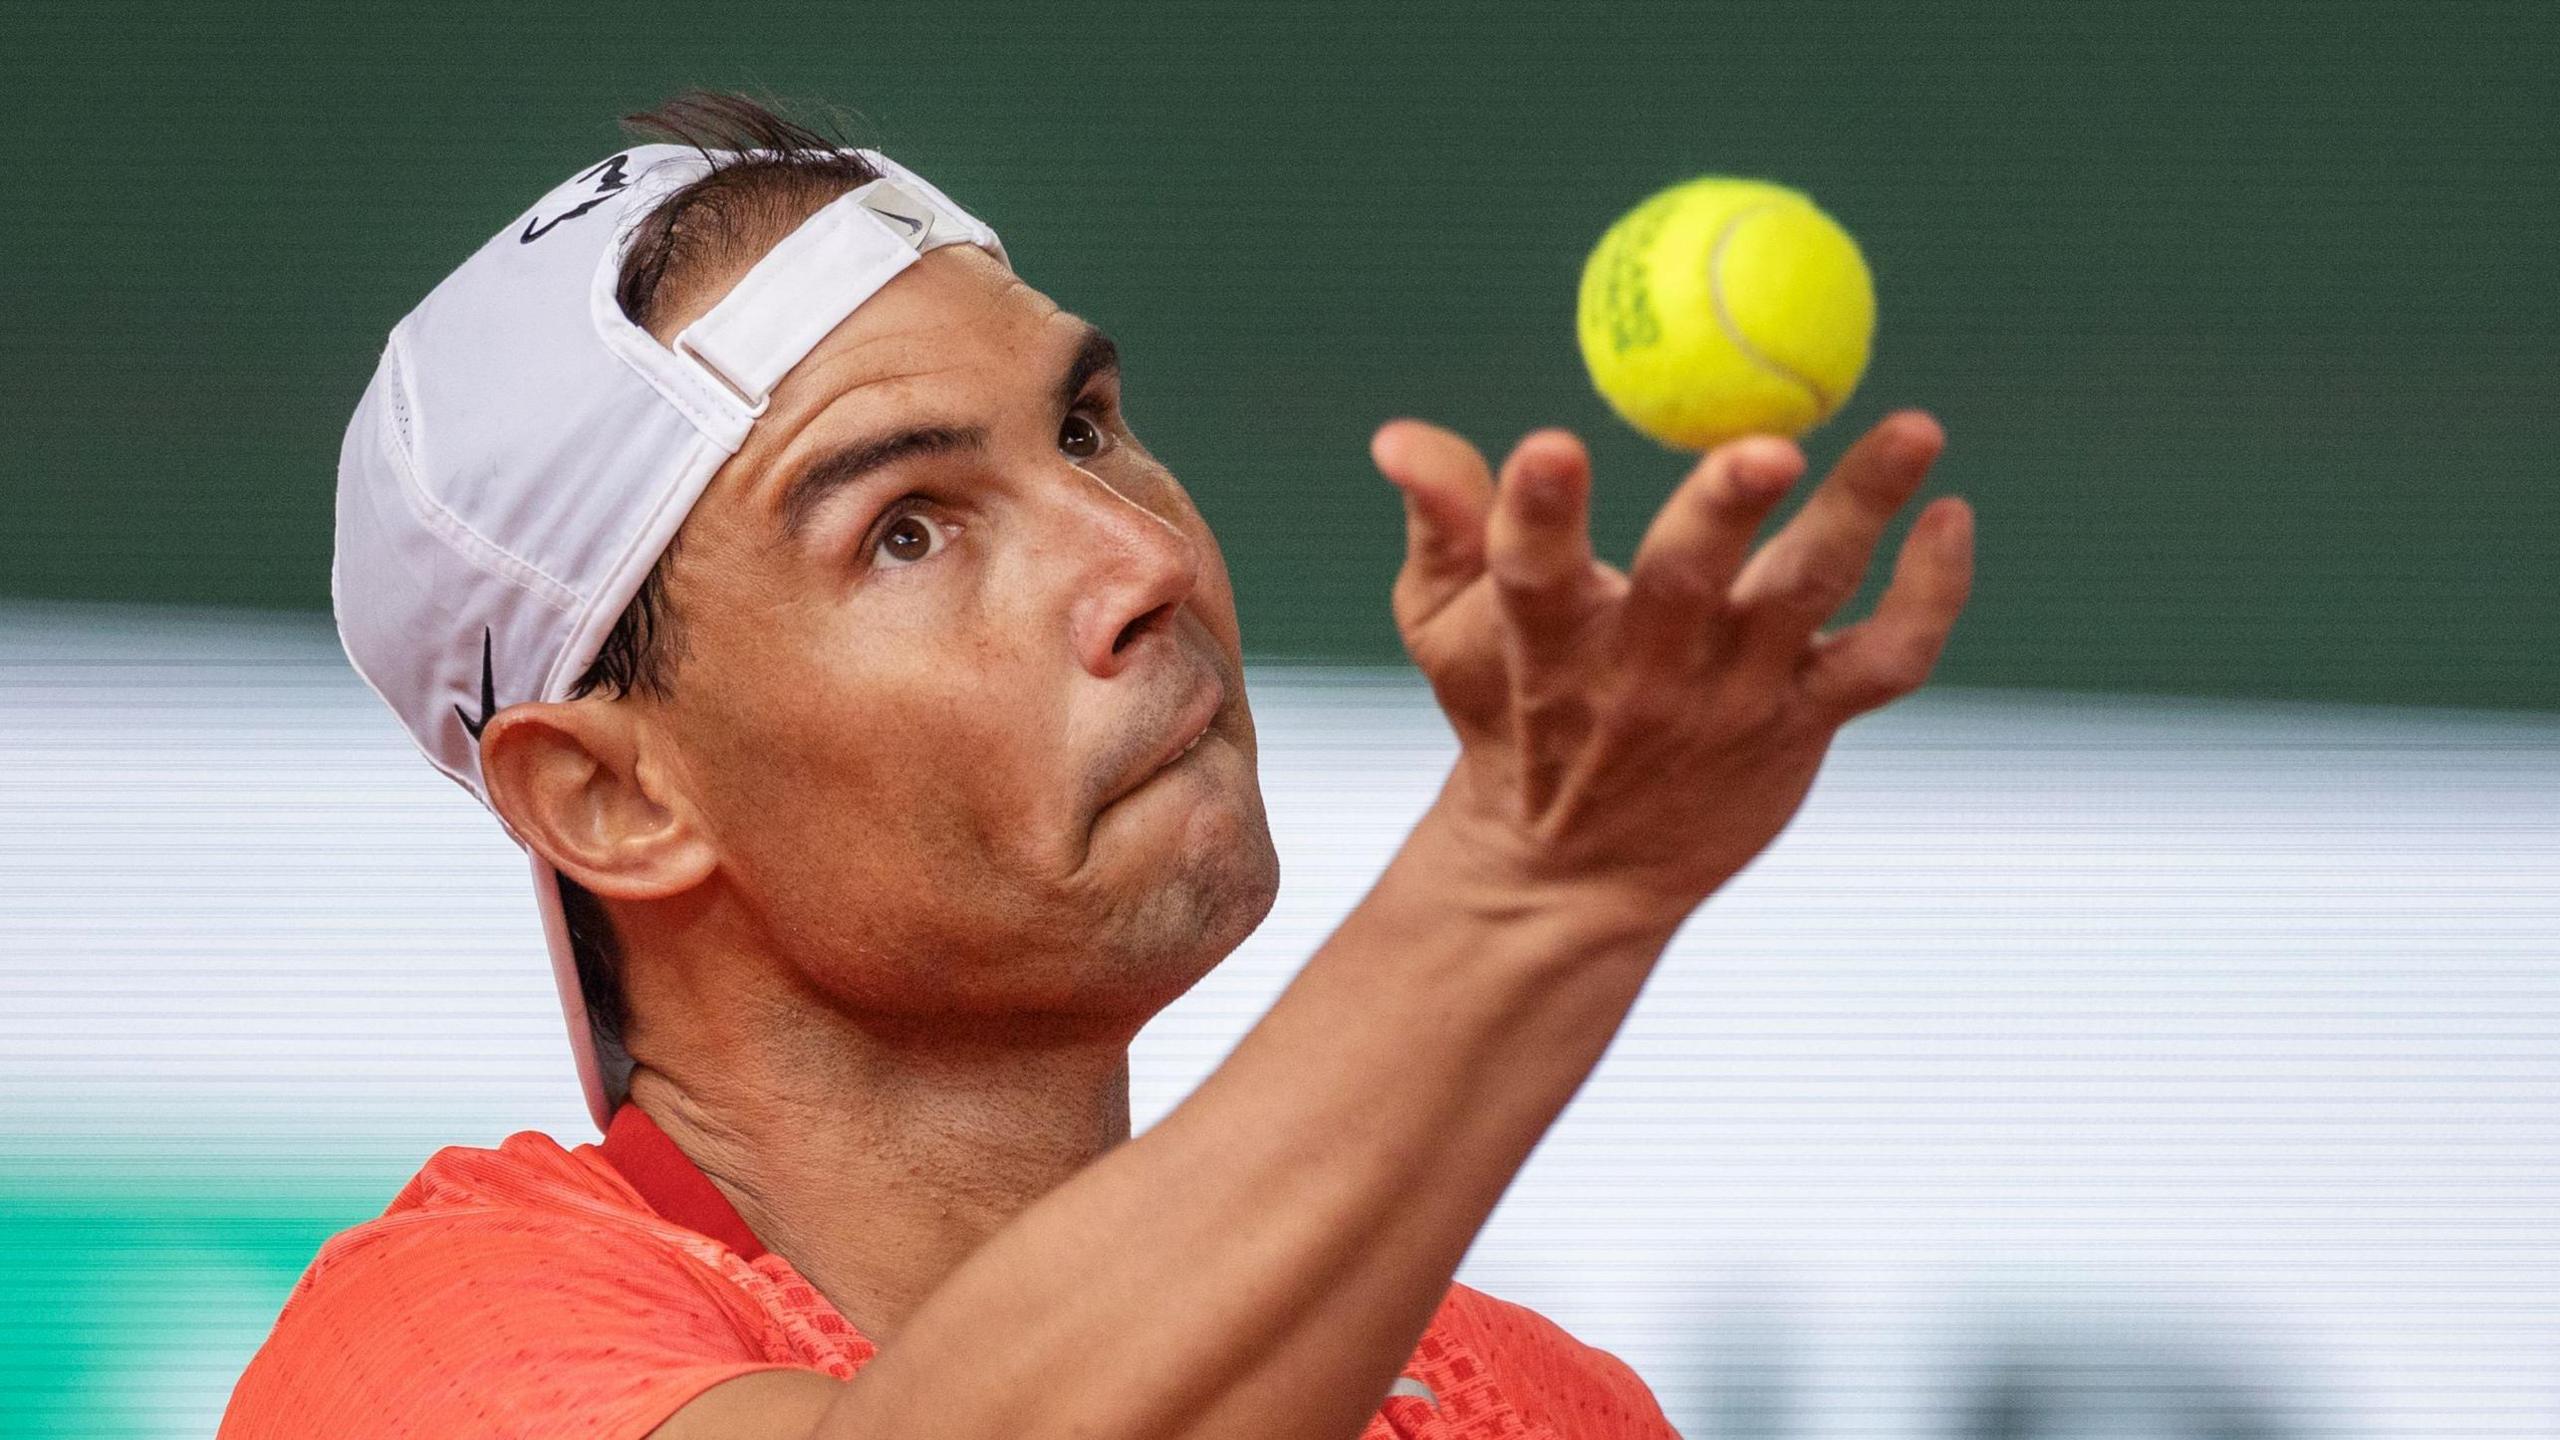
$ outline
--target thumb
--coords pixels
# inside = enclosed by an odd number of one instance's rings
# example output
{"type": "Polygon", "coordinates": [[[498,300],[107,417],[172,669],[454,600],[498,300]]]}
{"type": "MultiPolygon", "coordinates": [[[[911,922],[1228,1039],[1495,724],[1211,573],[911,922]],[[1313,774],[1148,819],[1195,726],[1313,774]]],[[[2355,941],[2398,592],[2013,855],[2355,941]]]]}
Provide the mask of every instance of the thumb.
{"type": "Polygon", "coordinates": [[[1379,471],[1403,493],[1407,522],[1407,556],[1395,585],[1393,605],[1399,629],[1408,632],[1426,621],[1484,571],[1487,522],[1494,490],[1490,467],[1475,446],[1452,431],[1418,420],[1397,418],[1380,427],[1371,440],[1371,456],[1379,471]]]}

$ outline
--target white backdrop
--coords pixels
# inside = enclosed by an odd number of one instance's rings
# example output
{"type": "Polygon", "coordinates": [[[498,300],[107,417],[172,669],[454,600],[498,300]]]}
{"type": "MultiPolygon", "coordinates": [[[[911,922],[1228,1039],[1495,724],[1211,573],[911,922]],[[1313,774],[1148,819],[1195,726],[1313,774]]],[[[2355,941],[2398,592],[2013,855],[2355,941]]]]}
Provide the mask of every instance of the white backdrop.
{"type": "MultiPolygon", "coordinates": [[[[1850,727],[1793,828],[1686,928],[1624,1035],[1495,1215],[1461,1278],[1535,1307],[1633,1363],[1690,1437],[2549,1436],[2560,1433],[2560,718],[1937,690],[1850,727]]],[[[419,761],[313,619],[13,605],[0,619],[0,1186],[186,1198],[281,1188],[369,1214],[432,1148],[533,1128],[587,1140],[518,855],[474,802],[419,761]]],[[[1451,746],[1426,694],[1408,674],[1257,664],[1252,683],[1285,888],[1264,930],[1141,1040],[1135,1097],[1143,1127],[1212,1067],[1375,873],[1439,781],[1451,746]]],[[[100,1258],[137,1286],[197,1276],[187,1361],[128,1378],[158,1397],[128,1433],[204,1434],[279,1295],[207,1255],[100,1258]]],[[[69,1346],[79,1339],[23,1327],[9,1344],[69,1346]]]]}

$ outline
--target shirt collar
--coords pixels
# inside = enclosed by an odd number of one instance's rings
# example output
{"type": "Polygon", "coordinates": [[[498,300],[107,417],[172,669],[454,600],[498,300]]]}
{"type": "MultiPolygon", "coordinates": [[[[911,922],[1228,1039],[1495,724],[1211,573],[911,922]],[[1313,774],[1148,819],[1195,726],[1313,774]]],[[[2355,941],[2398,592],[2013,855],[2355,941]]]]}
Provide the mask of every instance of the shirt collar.
{"type": "Polygon", "coordinates": [[[603,1156],[659,1217],[721,1242],[749,1262],[768,1253],[728,1199],[638,1105],[627,1102],[618,1107],[599,1147],[603,1156]]]}

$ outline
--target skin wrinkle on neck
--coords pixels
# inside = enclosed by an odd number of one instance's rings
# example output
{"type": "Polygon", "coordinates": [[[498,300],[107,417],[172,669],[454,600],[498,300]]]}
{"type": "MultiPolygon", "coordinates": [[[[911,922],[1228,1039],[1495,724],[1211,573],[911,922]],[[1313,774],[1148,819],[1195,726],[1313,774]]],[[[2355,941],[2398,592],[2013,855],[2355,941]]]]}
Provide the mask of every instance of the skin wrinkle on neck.
{"type": "Polygon", "coordinates": [[[1129,1136],[1126,1046],[1104,1044],[1056,1053],[983,1053],[975,1062],[918,1064],[884,1050],[870,1054],[834,1093],[861,1099],[857,1106],[809,1100],[806,1081],[735,1074],[710,1095],[695,1096],[669,1077],[645,1068],[634,1074],[633,1098],[720,1190],[768,1249],[787,1258],[866,1337],[885,1344],[937,1282],[1021,1211],[1129,1136]]]}

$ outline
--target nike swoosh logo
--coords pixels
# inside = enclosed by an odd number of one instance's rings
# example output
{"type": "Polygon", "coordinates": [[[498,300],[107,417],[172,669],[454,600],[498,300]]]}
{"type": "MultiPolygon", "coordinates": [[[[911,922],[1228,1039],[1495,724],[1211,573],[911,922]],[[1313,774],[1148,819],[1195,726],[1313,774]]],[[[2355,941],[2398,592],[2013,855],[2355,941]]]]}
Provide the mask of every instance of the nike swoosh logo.
{"type": "Polygon", "coordinates": [[[890,220],[896,221],[908,227],[911,239],[922,234],[926,228],[924,222],[895,212],[884,210],[874,210],[874,213],[890,220]]]}
{"type": "Polygon", "coordinates": [[[484,638],[481,685],[481,714],[476,720],[458,704],[454,707],[456,714],[476,745],[497,707],[494,694],[492,639],[490,628],[484,626],[484,638]]]}

